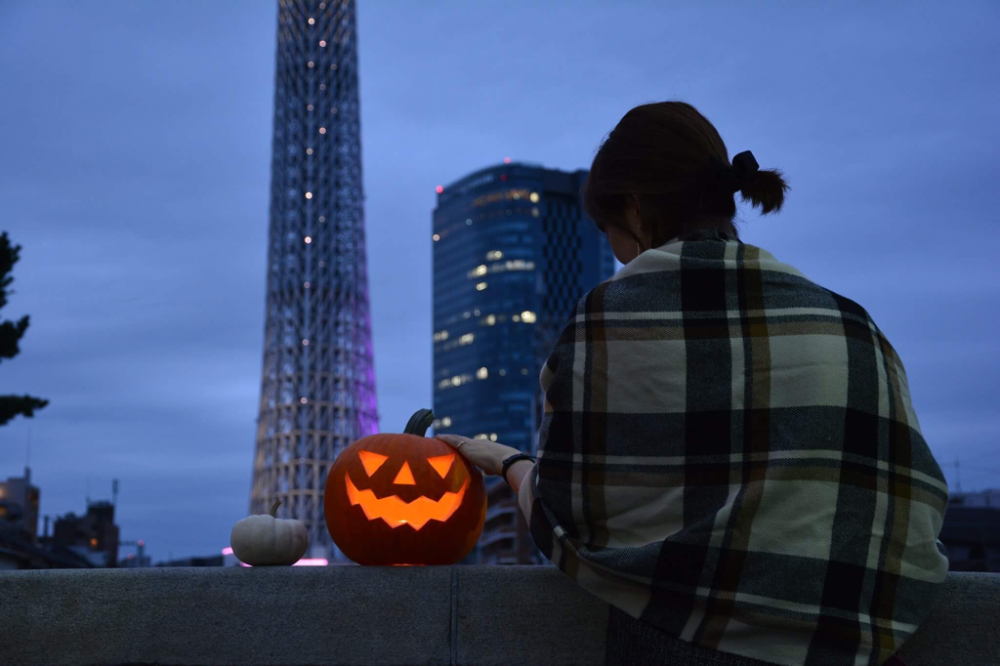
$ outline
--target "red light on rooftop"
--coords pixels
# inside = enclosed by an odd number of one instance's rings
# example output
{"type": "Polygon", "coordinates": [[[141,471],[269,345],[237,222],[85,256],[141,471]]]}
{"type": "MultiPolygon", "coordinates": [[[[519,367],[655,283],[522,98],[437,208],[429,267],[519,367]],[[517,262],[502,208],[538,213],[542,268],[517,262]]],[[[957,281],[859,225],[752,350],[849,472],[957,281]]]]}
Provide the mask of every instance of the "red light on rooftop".
{"type": "Polygon", "coordinates": [[[507,179],[507,178],[506,174],[501,174],[500,179],[502,181],[506,181],[507,179]]]}
{"type": "Polygon", "coordinates": [[[443,187],[439,185],[435,188],[437,193],[443,193],[443,187]]]}
{"type": "Polygon", "coordinates": [[[144,541],[142,540],[138,540],[137,543],[138,546],[144,546],[144,541]]]}
{"type": "Polygon", "coordinates": [[[510,164],[511,162],[511,158],[509,157],[505,157],[504,159],[504,163],[506,164],[510,164]]]}

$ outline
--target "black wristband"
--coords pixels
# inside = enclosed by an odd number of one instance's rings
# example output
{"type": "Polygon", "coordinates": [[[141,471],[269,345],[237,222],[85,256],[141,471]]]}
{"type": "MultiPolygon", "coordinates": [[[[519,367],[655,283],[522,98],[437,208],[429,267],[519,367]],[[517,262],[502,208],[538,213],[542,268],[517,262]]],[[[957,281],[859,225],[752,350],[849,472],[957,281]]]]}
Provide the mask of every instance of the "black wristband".
{"type": "Polygon", "coordinates": [[[510,486],[510,482],[507,479],[506,475],[510,466],[516,462],[523,460],[529,460],[535,463],[535,459],[534,457],[524,453],[518,453],[509,457],[503,461],[501,475],[504,481],[510,486]]]}

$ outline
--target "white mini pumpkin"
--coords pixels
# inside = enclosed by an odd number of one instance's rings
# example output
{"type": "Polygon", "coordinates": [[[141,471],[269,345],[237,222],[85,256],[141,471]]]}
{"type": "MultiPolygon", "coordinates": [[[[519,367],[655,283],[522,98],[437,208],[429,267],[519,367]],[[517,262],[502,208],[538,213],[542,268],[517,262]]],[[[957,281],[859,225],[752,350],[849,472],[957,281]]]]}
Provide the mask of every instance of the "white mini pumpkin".
{"type": "Polygon", "coordinates": [[[281,501],[277,500],[267,515],[252,515],[237,522],[231,533],[231,545],[233,553],[240,561],[253,566],[280,565],[292,565],[303,557],[308,547],[308,538],[304,524],[300,520],[286,519],[276,519],[275,513],[281,501]]]}

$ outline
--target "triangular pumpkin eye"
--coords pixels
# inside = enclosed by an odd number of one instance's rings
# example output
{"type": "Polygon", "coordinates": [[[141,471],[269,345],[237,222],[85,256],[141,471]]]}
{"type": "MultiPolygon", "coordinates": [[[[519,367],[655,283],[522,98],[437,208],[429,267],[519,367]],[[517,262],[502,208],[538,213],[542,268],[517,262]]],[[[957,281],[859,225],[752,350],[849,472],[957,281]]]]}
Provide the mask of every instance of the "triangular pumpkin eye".
{"type": "Polygon", "coordinates": [[[442,456],[427,458],[429,463],[438,473],[443,478],[446,476],[455,458],[455,454],[453,453],[442,456]]]}
{"type": "Polygon", "coordinates": [[[382,455],[367,451],[362,450],[358,453],[366,472],[371,477],[375,472],[389,457],[382,455]]]}

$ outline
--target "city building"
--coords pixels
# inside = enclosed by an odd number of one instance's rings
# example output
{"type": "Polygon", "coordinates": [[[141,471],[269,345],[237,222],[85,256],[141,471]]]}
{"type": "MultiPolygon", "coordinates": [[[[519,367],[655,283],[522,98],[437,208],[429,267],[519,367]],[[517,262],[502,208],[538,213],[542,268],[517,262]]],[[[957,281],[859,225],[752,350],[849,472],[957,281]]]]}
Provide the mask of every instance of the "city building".
{"type": "Polygon", "coordinates": [[[11,569],[91,568],[96,566],[92,560],[69,548],[53,546],[40,539],[38,545],[31,543],[24,532],[7,532],[0,530],[0,570],[11,569]]]}
{"type": "MultiPolygon", "coordinates": [[[[117,566],[123,568],[144,568],[152,566],[152,556],[142,556],[130,553],[119,561],[117,566]]],[[[169,564],[165,565],[161,564],[157,564],[157,566],[209,566],[202,564],[179,564],[175,565],[169,564]]]]}
{"type": "MultiPolygon", "coordinates": [[[[130,553],[118,561],[118,566],[127,569],[140,569],[153,566],[153,557],[150,555],[143,555],[141,549],[134,553],[130,553]]],[[[198,566],[208,566],[206,565],[199,565],[185,564],[169,565],[165,566],[177,566],[181,567],[198,566]]],[[[164,566],[162,563],[155,566],[164,566]]]]}
{"type": "Polygon", "coordinates": [[[1000,572],[1000,508],[979,506],[948,505],[939,538],[946,547],[950,571],[1000,572]]]}
{"type": "Polygon", "coordinates": [[[222,567],[224,564],[224,556],[220,553],[219,555],[199,557],[190,557],[157,563],[155,566],[160,567],[222,567]]]}
{"type": "Polygon", "coordinates": [[[0,570],[12,569],[86,568],[105,565],[96,563],[85,554],[62,545],[54,545],[48,535],[48,516],[45,520],[45,532],[41,537],[37,534],[40,494],[39,488],[31,484],[31,471],[27,466],[23,477],[11,478],[0,484],[0,570]]]}
{"type": "Polygon", "coordinates": [[[946,545],[950,571],[975,571],[1000,572],[1000,490],[989,489],[979,492],[951,492],[939,539],[946,545]]]}
{"type": "Polygon", "coordinates": [[[192,557],[158,563],[156,566],[161,567],[223,567],[223,555],[219,554],[214,556],[196,557],[192,557]]]}
{"type": "Polygon", "coordinates": [[[224,556],[221,554],[212,556],[196,557],[191,557],[156,563],[155,567],[220,567],[224,566],[224,556]]]}
{"type": "MultiPolygon", "coordinates": [[[[536,451],[542,407],[539,377],[542,365],[582,295],[615,273],[615,259],[606,238],[583,213],[580,193],[588,172],[564,172],[535,165],[506,162],[480,170],[438,190],[437,206],[433,212],[433,364],[435,431],[489,439],[529,452],[536,451]]],[[[486,523],[476,550],[466,561],[484,563],[530,563],[542,561],[509,488],[497,477],[487,477],[488,507],[486,523]]]]}
{"type": "Polygon", "coordinates": [[[276,499],[282,500],[277,517],[303,520],[310,538],[310,558],[344,559],[332,542],[325,523],[323,496],[328,468],[342,449],[355,440],[378,431],[364,230],[355,3],[351,0],[307,1],[278,0],[278,17],[264,354],[249,514],[266,514],[276,499]]]}
{"type": "Polygon", "coordinates": [[[950,493],[949,498],[949,511],[952,506],[971,507],[990,507],[1000,509],[1000,489],[988,489],[977,492],[963,492],[959,491],[950,493]]]}
{"type": "Polygon", "coordinates": [[[45,539],[46,545],[70,550],[98,567],[115,567],[118,560],[119,538],[119,527],[114,521],[115,506],[112,502],[104,501],[88,502],[87,512],[83,517],[70,513],[57,519],[55,523],[52,537],[45,539]]]}
{"type": "Polygon", "coordinates": [[[24,477],[9,477],[6,482],[0,483],[0,523],[7,523],[6,528],[15,529],[13,523],[16,514],[17,529],[23,529],[27,536],[28,541],[33,544],[37,542],[37,533],[39,513],[40,489],[31,484],[31,469],[25,466],[24,477]]]}
{"type": "Polygon", "coordinates": [[[119,546],[135,546],[135,553],[130,553],[119,561],[118,566],[129,568],[140,568],[152,566],[152,560],[151,556],[145,554],[145,541],[141,539],[137,540],[119,540],[119,546]]]}

